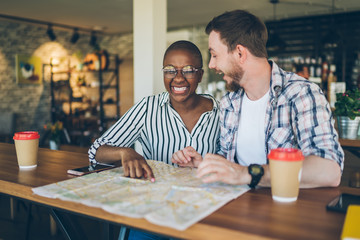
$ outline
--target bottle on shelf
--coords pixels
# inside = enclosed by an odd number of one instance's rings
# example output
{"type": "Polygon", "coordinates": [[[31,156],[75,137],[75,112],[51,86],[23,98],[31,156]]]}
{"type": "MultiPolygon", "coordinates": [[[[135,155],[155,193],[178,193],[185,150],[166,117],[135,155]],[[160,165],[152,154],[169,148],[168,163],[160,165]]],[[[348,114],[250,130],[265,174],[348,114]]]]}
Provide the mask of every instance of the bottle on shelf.
{"type": "Polygon", "coordinates": [[[327,80],[327,84],[328,94],[329,92],[328,97],[330,101],[331,96],[332,97],[334,89],[333,90],[331,86],[332,84],[332,83],[337,81],[337,79],[335,74],[336,70],[336,65],[332,64],[330,65],[329,74],[327,80]]]}
{"type": "Polygon", "coordinates": [[[316,77],[320,77],[321,79],[322,75],[322,60],[320,56],[317,61],[317,63],[315,73],[316,77]]]}
{"type": "Polygon", "coordinates": [[[309,64],[309,69],[310,77],[316,77],[315,66],[316,68],[316,60],[315,58],[311,58],[310,65],[309,64]]]}
{"type": "Polygon", "coordinates": [[[325,61],[322,63],[322,81],[325,82],[327,81],[329,69],[328,63],[325,61]]]}
{"type": "Polygon", "coordinates": [[[308,64],[309,74],[309,80],[315,83],[316,83],[321,86],[322,82],[321,80],[322,80],[320,76],[319,77],[318,60],[314,57],[309,57],[305,59],[308,64]]]}

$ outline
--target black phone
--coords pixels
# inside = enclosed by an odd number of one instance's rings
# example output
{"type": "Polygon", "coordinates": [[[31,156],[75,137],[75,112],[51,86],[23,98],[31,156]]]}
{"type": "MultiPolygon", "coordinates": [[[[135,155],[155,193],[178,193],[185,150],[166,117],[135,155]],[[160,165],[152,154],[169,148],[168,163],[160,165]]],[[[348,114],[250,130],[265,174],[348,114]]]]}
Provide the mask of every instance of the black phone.
{"type": "Polygon", "coordinates": [[[113,164],[98,163],[96,164],[87,166],[73,169],[69,169],[66,173],[79,176],[95,172],[97,172],[117,167],[113,164]]]}
{"type": "Polygon", "coordinates": [[[347,209],[349,205],[360,205],[360,195],[356,195],[344,193],[342,193],[334,199],[328,203],[326,207],[328,210],[332,210],[340,212],[346,213],[347,209]]]}

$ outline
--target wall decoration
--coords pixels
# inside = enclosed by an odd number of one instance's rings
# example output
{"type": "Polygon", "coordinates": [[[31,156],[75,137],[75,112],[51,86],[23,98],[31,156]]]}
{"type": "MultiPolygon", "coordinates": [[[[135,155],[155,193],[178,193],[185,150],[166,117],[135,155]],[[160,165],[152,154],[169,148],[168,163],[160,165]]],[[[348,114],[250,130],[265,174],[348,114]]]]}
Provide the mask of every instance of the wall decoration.
{"type": "Polygon", "coordinates": [[[16,57],[16,79],[18,84],[41,84],[42,82],[42,65],[41,58],[34,56],[30,56],[17,54],[16,57]]]}

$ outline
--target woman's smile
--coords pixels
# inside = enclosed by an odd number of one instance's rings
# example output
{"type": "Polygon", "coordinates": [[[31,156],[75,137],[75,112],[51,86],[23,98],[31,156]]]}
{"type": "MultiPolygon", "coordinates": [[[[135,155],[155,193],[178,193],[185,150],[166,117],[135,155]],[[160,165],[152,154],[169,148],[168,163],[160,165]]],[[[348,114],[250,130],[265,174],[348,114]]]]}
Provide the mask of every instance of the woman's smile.
{"type": "Polygon", "coordinates": [[[175,94],[185,94],[187,91],[189,87],[183,86],[185,87],[177,87],[173,86],[172,88],[172,92],[175,94]]]}

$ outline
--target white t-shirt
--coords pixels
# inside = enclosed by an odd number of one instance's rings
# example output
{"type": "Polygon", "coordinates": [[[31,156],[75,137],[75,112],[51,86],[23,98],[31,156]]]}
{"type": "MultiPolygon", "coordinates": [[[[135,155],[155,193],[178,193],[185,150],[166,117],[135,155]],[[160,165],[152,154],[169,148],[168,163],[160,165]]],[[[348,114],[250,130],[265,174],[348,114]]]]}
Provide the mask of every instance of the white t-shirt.
{"type": "Polygon", "coordinates": [[[241,165],[247,166],[253,163],[260,164],[266,164],[265,135],[265,119],[266,109],[269,98],[269,90],[263,97],[255,101],[251,101],[245,93],[242,103],[241,110],[241,114],[240,118],[238,131],[237,135],[236,150],[236,155],[237,159],[241,165]]]}

